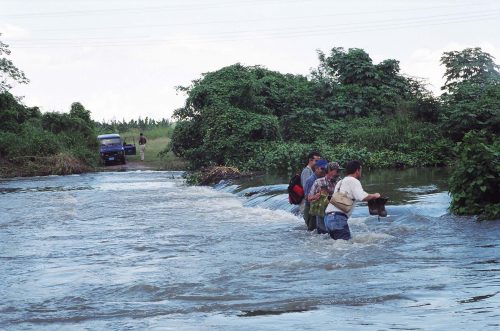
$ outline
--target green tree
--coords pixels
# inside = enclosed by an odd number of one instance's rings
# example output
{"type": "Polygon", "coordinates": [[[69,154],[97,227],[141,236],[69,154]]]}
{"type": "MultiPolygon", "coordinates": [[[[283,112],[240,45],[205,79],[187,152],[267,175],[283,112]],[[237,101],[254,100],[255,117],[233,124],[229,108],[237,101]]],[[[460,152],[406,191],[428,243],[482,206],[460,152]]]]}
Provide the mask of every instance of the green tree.
{"type": "Polygon", "coordinates": [[[463,137],[468,131],[485,129],[497,135],[500,133],[500,85],[490,84],[481,85],[473,82],[465,81],[454,87],[453,93],[444,95],[441,98],[443,102],[443,108],[440,121],[445,134],[456,142],[461,141],[463,137]]]}
{"type": "Polygon", "coordinates": [[[71,104],[70,111],[70,116],[81,119],[87,123],[91,123],[91,120],[90,111],[86,109],[85,108],[80,102],[75,102],[71,104]]]}
{"type": "Polygon", "coordinates": [[[441,109],[441,104],[439,98],[436,98],[431,91],[427,88],[428,84],[424,79],[413,77],[406,77],[407,81],[409,85],[410,93],[413,97],[413,99],[409,104],[409,109],[416,119],[421,121],[428,122],[437,123],[441,109]]]}
{"type": "Polygon", "coordinates": [[[11,52],[8,48],[8,45],[4,43],[0,39],[0,93],[6,92],[12,88],[9,82],[11,80],[21,84],[25,84],[29,82],[23,71],[22,71],[15,66],[12,61],[2,56],[11,54],[11,52]]]}
{"type": "Polygon", "coordinates": [[[254,113],[267,114],[273,114],[279,117],[299,107],[303,107],[311,103],[313,92],[313,84],[303,76],[297,75],[285,75],[278,72],[272,71],[260,66],[244,66],[238,63],[215,71],[203,74],[201,79],[193,81],[191,85],[187,87],[178,86],[176,90],[187,94],[185,106],[175,111],[174,116],[181,120],[194,118],[202,114],[203,110],[213,106],[232,107],[249,110],[254,113]]]}
{"type": "Polygon", "coordinates": [[[482,84],[487,84],[489,83],[498,84],[500,80],[499,66],[494,61],[494,57],[480,48],[476,47],[477,48],[467,48],[461,51],[457,51],[445,52],[441,58],[441,62],[445,67],[445,75],[446,81],[442,89],[451,92],[463,82],[482,84]]]}
{"type": "Polygon", "coordinates": [[[10,93],[5,91],[6,92],[0,93],[0,130],[12,132],[19,132],[21,128],[21,124],[27,121],[32,118],[40,118],[41,114],[40,110],[36,107],[27,107],[22,104],[17,98],[10,93]]]}
{"type": "Polygon", "coordinates": [[[283,137],[285,141],[291,141],[305,143],[312,143],[314,142],[327,131],[329,119],[328,118],[323,111],[317,108],[305,108],[303,109],[299,109],[281,118],[281,128],[283,137]]]}
{"type": "Polygon", "coordinates": [[[340,47],[334,47],[327,57],[323,52],[318,51],[319,64],[318,68],[312,71],[313,81],[323,87],[330,90],[329,93],[323,93],[324,98],[324,109],[331,118],[365,116],[372,114],[393,114],[401,103],[412,98],[410,85],[406,78],[400,74],[399,61],[391,59],[385,60],[375,65],[369,55],[363,49],[352,48],[347,51],[340,47]]]}
{"type": "Polygon", "coordinates": [[[499,66],[493,62],[494,58],[487,53],[482,52],[480,48],[469,48],[462,51],[446,52],[440,61],[446,68],[445,76],[446,82],[442,89],[446,91],[441,97],[443,108],[441,115],[441,121],[444,131],[455,141],[460,141],[467,131],[486,129],[498,135],[500,128],[500,77],[499,66]]]}
{"type": "Polygon", "coordinates": [[[194,165],[218,164],[231,165],[243,165],[250,159],[256,160],[256,155],[261,150],[262,144],[282,140],[279,120],[313,102],[313,84],[303,76],[286,75],[257,66],[246,67],[238,63],[203,75],[201,79],[193,81],[190,87],[178,87],[178,91],[186,92],[187,96],[185,107],[175,110],[174,115],[180,122],[175,128],[171,143],[171,150],[178,156],[186,157],[194,165]]]}
{"type": "Polygon", "coordinates": [[[442,128],[446,134],[458,144],[457,152],[458,158],[454,165],[454,172],[450,179],[450,193],[452,197],[451,212],[462,215],[478,215],[482,218],[500,218],[500,212],[498,188],[500,183],[498,177],[500,170],[499,160],[500,152],[499,134],[500,128],[500,74],[492,56],[478,48],[468,48],[461,51],[446,52],[440,60],[446,68],[445,76],[446,82],[442,89],[446,91],[441,97],[443,108],[441,115],[442,128]]]}

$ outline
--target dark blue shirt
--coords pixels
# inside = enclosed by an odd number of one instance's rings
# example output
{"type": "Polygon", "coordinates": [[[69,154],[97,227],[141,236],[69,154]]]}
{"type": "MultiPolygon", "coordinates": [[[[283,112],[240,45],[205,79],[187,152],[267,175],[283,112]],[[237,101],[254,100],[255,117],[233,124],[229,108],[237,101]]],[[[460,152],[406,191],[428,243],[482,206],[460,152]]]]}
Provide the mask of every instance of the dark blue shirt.
{"type": "MultiPolygon", "coordinates": [[[[316,174],[314,173],[306,180],[306,184],[304,188],[304,193],[305,199],[309,194],[311,189],[314,183],[318,178],[316,174]]],[[[306,204],[309,204],[309,202],[306,200],[306,204]]]]}

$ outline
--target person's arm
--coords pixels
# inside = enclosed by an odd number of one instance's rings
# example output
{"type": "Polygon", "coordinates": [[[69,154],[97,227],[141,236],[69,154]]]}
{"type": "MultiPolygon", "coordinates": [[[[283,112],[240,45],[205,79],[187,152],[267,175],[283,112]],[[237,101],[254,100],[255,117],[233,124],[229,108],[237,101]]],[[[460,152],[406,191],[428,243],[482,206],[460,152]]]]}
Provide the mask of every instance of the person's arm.
{"type": "Polygon", "coordinates": [[[313,185],[311,189],[307,198],[309,202],[317,200],[320,198],[320,193],[318,180],[316,180],[313,185]]]}
{"type": "Polygon", "coordinates": [[[369,194],[361,201],[367,201],[379,198],[381,195],[378,193],[372,193],[374,194],[369,194]]]}
{"type": "Polygon", "coordinates": [[[315,179],[314,178],[310,178],[313,176],[309,177],[304,187],[304,192],[306,200],[308,201],[308,196],[311,191],[311,189],[314,183],[315,179]]]}

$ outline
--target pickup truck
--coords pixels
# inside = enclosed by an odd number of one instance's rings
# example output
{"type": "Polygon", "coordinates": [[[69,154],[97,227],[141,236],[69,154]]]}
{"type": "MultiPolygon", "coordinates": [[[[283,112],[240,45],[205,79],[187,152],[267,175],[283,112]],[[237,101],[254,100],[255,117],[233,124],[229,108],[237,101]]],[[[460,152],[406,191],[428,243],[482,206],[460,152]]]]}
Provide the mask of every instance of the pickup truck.
{"type": "Polygon", "coordinates": [[[122,140],[119,134],[104,134],[97,137],[99,144],[99,151],[102,162],[106,165],[110,163],[114,163],[118,162],[122,164],[126,164],[125,151],[122,140]]]}

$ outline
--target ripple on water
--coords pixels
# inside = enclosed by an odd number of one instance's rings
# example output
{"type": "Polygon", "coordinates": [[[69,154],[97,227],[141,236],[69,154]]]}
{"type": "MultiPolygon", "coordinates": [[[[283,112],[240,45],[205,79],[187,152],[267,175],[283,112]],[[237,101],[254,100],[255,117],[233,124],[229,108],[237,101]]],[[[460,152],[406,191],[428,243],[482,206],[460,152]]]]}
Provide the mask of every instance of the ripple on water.
{"type": "Polygon", "coordinates": [[[46,178],[0,183],[4,191],[0,203],[0,258],[2,266],[0,270],[0,323],[8,329],[44,328],[49,329],[147,329],[152,326],[192,329],[211,321],[215,330],[219,324],[235,330],[243,323],[245,330],[266,329],[273,325],[289,329],[320,329],[327,325],[337,325],[348,317],[353,329],[366,324],[372,329],[407,328],[418,325],[424,329],[469,326],[473,329],[493,324],[498,311],[498,256],[497,252],[500,227],[494,223],[479,223],[450,216],[437,217],[447,209],[447,195],[431,186],[403,187],[414,199],[408,203],[388,206],[389,217],[379,219],[368,216],[366,206],[359,206],[349,222],[353,236],[351,241],[334,241],[328,236],[306,231],[304,221],[290,212],[283,184],[244,189],[230,185],[218,191],[208,187],[188,187],[181,179],[158,173],[139,173],[133,172],[46,178]]]}

